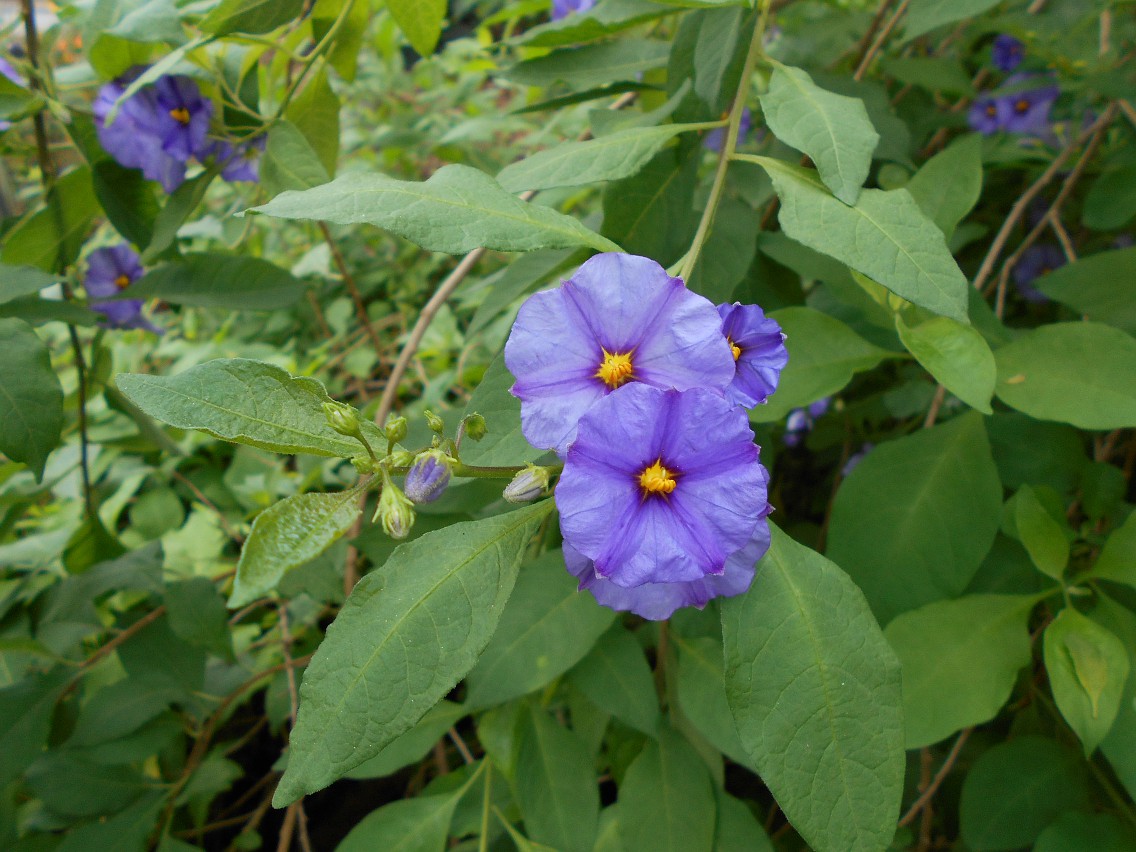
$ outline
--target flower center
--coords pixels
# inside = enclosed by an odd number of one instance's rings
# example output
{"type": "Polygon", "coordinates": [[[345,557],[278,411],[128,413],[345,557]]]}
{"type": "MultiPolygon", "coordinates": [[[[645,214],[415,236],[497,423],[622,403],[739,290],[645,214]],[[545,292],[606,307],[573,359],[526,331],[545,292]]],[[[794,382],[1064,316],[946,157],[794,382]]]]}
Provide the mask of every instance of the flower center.
{"type": "Polygon", "coordinates": [[[189,110],[184,107],[177,107],[169,111],[169,116],[182,125],[188,125],[190,122],[190,115],[189,110]]]}
{"type": "Polygon", "coordinates": [[[124,290],[130,285],[131,279],[125,274],[121,274],[114,279],[114,285],[119,290],[124,290]]]}
{"type": "Polygon", "coordinates": [[[1023,98],[1016,101],[1014,106],[1015,111],[1020,114],[1024,114],[1029,110],[1030,102],[1023,98]]]}
{"type": "Polygon", "coordinates": [[[985,111],[986,115],[990,117],[996,116],[997,112],[997,108],[995,104],[991,103],[986,106],[985,111]]]}
{"type": "Polygon", "coordinates": [[[669,495],[676,489],[676,476],[661,464],[661,459],[657,459],[654,463],[643,470],[639,477],[639,485],[646,495],[655,494],[669,495]]]}
{"type": "Polygon", "coordinates": [[[727,337],[727,341],[730,346],[733,357],[736,363],[738,361],[743,350],[736,344],[732,340],[728,335],[727,337]]]}
{"type": "Polygon", "coordinates": [[[632,378],[633,369],[631,359],[631,353],[611,353],[603,349],[603,358],[595,375],[611,388],[616,389],[632,378]]]}

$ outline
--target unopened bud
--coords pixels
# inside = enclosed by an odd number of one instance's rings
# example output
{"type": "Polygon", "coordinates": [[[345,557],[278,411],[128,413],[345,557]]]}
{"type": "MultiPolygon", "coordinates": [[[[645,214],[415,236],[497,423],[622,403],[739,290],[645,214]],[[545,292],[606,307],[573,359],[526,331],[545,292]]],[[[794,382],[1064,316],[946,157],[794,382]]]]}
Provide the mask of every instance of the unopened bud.
{"type": "Polygon", "coordinates": [[[413,463],[406,475],[404,489],[406,496],[413,502],[419,504],[432,502],[440,497],[448,485],[451,477],[450,462],[446,455],[438,451],[422,453],[413,463]]]}
{"type": "Polygon", "coordinates": [[[365,455],[352,457],[351,462],[359,474],[366,475],[376,472],[377,468],[375,460],[365,455]]]}
{"type": "Polygon", "coordinates": [[[518,472],[503,492],[503,496],[506,501],[513,503],[523,503],[530,502],[544,495],[547,491],[550,477],[548,469],[529,464],[524,470],[518,472]]]}
{"type": "Polygon", "coordinates": [[[424,412],[424,416],[430,429],[437,433],[442,433],[444,430],[444,422],[440,416],[427,409],[424,412]]]}
{"type": "Polygon", "coordinates": [[[415,521],[415,513],[413,505],[403,492],[391,482],[388,475],[385,479],[376,514],[384,531],[392,538],[398,540],[404,539],[409,533],[415,521]]]}
{"type": "Polygon", "coordinates": [[[487,428],[485,418],[481,415],[477,413],[473,413],[464,418],[462,423],[465,435],[475,441],[479,441],[483,439],[487,433],[487,428]]]}
{"type": "Polygon", "coordinates": [[[415,457],[413,453],[403,450],[396,450],[390,454],[388,458],[390,465],[397,468],[409,467],[414,461],[415,457]]]}
{"type": "Polygon", "coordinates": [[[391,415],[388,418],[383,430],[386,438],[393,444],[403,440],[406,437],[408,429],[407,419],[404,417],[391,415]]]}
{"type": "Polygon", "coordinates": [[[357,414],[352,407],[338,402],[325,402],[322,406],[328,423],[337,433],[354,438],[361,433],[357,414]]]}

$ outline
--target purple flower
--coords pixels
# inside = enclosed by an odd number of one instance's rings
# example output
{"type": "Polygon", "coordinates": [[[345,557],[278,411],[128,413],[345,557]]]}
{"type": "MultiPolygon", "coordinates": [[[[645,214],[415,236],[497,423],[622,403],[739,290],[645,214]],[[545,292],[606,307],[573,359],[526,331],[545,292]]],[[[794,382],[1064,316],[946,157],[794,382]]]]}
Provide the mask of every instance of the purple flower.
{"type": "Polygon", "coordinates": [[[159,78],[154,84],[158,109],[158,126],[163,148],[167,153],[184,162],[195,156],[204,156],[208,150],[207,135],[213,107],[210,101],[202,97],[196,83],[190,77],[166,75],[159,78]]]}
{"type": "Polygon", "coordinates": [[[214,143],[210,152],[214,159],[222,165],[221,177],[227,182],[258,182],[260,157],[266,146],[266,136],[260,136],[252,140],[240,143],[235,147],[227,141],[221,140],[214,143]]]}
{"type": "Polygon", "coordinates": [[[727,559],[750,542],[767,508],[766,475],[744,410],[710,389],[664,390],[633,383],[600,400],[580,419],[577,438],[569,449],[555,496],[565,543],[593,563],[596,575],[626,589],[649,583],[684,583],[723,574],[727,559]]]}
{"type": "Polygon", "coordinates": [[[988,95],[982,95],[973,102],[968,113],[968,122],[971,128],[985,135],[991,135],[1001,129],[1004,121],[1003,110],[998,99],[988,95]]]}
{"type": "Polygon", "coordinates": [[[841,470],[841,475],[846,478],[863,460],[875,446],[872,442],[865,442],[858,451],[850,456],[844,464],[841,470]]]}
{"type": "MultiPolygon", "coordinates": [[[[727,558],[722,575],[710,575],[698,580],[670,583],[647,583],[628,589],[602,577],[595,572],[594,563],[565,543],[563,551],[568,571],[580,580],[579,589],[590,591],[599,604],[618,611],[629,611],[651,620],[663,620],[670,617],[678,608],[686,606],[704,607],[709,600],[716,597],[731,597],[745,592],[752,583],[756,564],[768,549],[770,542],[769,524],[763,520],[758,525],[752,539],[744,547],[727,558]]],[[[772,509],[766,506],[766,515],[772,509]]]]}
{"type": "Polygon", "coordinates": [[[786,431],[783,440],[786,446],[794,447],[799,445],[804,434],[811,430],[815,424],[815,420],[827,412],[831,401],[828,396],[809,404],[806,408],[796,408],[787,415],[785,427],[786,431]]]}
{"type": "Polygon", "coordinates": [[[992,60],[995,67],[1004,72],[1012,72],[1020,65],[1024,57],[1024,46],[1019,40],[1008,34],[999,34],[992,43],[992,60]]]}
{"type": "Polygon", "coordinates": [[[1058,246],[1051,244],[1034,244],[1025,251],[1013,271],[1014,283],[1020,295],[1029,302],[1038,303],[1047,301],[1047,297],[1032,284],[1035,279],[1065,264],[1066,260],[1064,253],[1058,246]]]}
{"type": "Polygon", "coordinates": [[[776,321],[765,316],[761,308],[755,305],[744,305],[736,303],[718,305],[717,310],[722,319],[722,330],[730,345],[735,364],[735,377],[726,391],[727,399],[748,408],[764,402],[776,390],[781,370],[787,365],[789,355],[784,344],[785,337],[776,321]]]}
{"type": "Polygon", "coordinates": [[[589,11],[594,5],[597,0],[553,0],[552,5],[552,20],[559,20],[573,13],[589,11]]]}
{"type": "MultiPolygon", "coordinates": [[[[0,57],[0,73],[11,82],[17,86],[26,87],[26,81],[5,58],[0,57]]],[[[0,121],[0,133],[11,127],[11,123],[7,121],[0,121]]]]}
{"type": "MultiPolygon", "coordinates": [[[[719,127],[710,131],[703,140],[703,147],[711,151],[720,152],[724,144],[726,127],[719,127]]],[[[740,120],[736,144],[740,144],[751,128],[752,118],[750,110],[746,106],[743,110],[740,120]]]]}
{"type": "MultiPolygon", "coordinates": [[[[1051,132],[1049,114],[1060,93],[1059,86],[1051,83],[1036,88],[1010,92],[999,99],[1004,116],[1001,128],[1011,133],[1037,135],[1047,135],[1051,132]]],[[[1019,88],[1037,77],[1021,74],[1007,79],[1007,87],[1019,88]]]]}
{"type": "Polygon", "coordinates": [[[91,307],[106,317],[105,325],[114,328],[140,328],[160,334],[161,330],[142,315],[143,300],[112,300],[116,295],[142,276],[144,271],[137,253],[128,245],[124,243],[115,246],[96,249],[88,257],[88,270],[84,285],[88,295],[92,298],[91,307]]]}
{"type": "Polygon", "coordinates": [[[419,504],[432,502],[438,499],[446,489],[451,479],[451,468],[441,452],[428,452],[417,457],[406,474],[403,491],[412,502],[419,504]]]}
{"type": "Polygon", "coordinates": [[[723,393],[735,377],[735,364],[716,309],[708,300],[686,289],[682,279],[670,277],[653,259],[608,252],[594,256],[558,288],[533,294],[521,307],[505,348],[505,363],[516,379],[511,392],[521,400],[522,431],[531,445],[563,455],[574,438],[578,421],[591,406],[628,382],[681,390],[703,386],[723,393]]]}

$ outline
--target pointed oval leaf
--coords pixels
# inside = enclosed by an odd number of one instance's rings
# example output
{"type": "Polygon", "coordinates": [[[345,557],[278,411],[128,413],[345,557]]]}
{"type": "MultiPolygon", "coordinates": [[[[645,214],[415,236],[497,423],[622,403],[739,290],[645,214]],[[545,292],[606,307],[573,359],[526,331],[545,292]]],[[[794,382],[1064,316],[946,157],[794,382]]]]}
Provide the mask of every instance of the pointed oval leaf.
{"type": "Polygon", "coordinates": [[[204,32],[220,37],[239,32],[253,34],[267,33],[289,22],[299,15],[304,5],[303,0],[223,0],[199,23],[199,28],[204,32]]]}
{"type": "Polygon", "coordinates": [[[498,618],[512,590],[525,545],[554,506],[550,500],[505,515],[454,525],[399,546],[382,568],[367,575],[351,593],[304,675],[298,721],[291,738],[289,764],[273,798],[278,807],[327,785],[371,757],[412,726],[469,672],[497,626],[498,618]]]}
{"type": "Polygon", "coordinates": [[[727,695],[741,740],[785,814],[809,844],[817,850],[884,850],[894,835],[902,795],[905,757],[900,666],[859,590],[836,565],[773,527],[772,547],[759,564],[753,586],[746,594],[723,601],[722,610],[727,695]]]}
{"type": "Polygon", "coordinates": [[[571,682],[598,707],[638,730],[655,737],[659,721],[659,712],[651,670],[647,663],[641,646],[622,625],[617,623],[598,641],[591,651],[571,672],[571,682]]]}
{"type": "Polygon", "coordinates": [[[946,317],[936,317],[913,326],[907,325],[900,314],[896,314],[895,323],[901,340],[914,357],[936,380],[970,406],[986,414],[993,413],[990,404],[996,381],[996,369],[994,355],[982,335],[972,327],[946,317]]]}
{"type": "Polygon", "coordinates": [[[393,18],[416,52],[421,56],[428,56],[433,53],[442,31],[442,27],[446,14],[447,4],[446,0],[387,0],[386,5],[393,18]]]}
{"type": "Polygon", "coordinates": [[[218,307],[233,310],[276,310],[296,302],[304,293],[305,285],[285,270],[261,258],[215,253],[188,254],[150,271],[143,278],[120,294],[123,299],[140,299],[159,298],[170,303],[203,307],[218,307]]]}
{"type": "Polygon", "coordinates": [[[1050,515],[1032,488],[1027,485],[1021,488],[1013,501],[1014,523],[1018,537],[1038,570],[1050,577],[1060,579],[1069,560],[1070,546],[1063,527],[1050,515]]]}
{"type": "Polygon", "coordinates": [[[48,348],[30,326],[21,319],[0,319],[0,400],[0,451],[12,460],[25,463],[39,482],[48,454],[58,445],[63,424],[63,390],[52,367],[48,348]]]}
{"type": "Polygon", "coordinates": [[[1088,256],[1049,272],[1036,281],[1036,286],[1042,293],[1092,320],[1108,324],[1136,335],[1136,247],[1103,252],[1088,256]]]}
{"type": "Polygon", "coordinates": [[[982,155],[982,135],[970,134],[960,138],[922,165],[905,186],[921,209],[939,228],[948,239],[952,236],[959,222],[971,211],[981,195],[983,180],[982,155]]]}
{"type": "Polygon", "coordinates": [[[1092,571],[1093,576],[1112,580],[1136,587],[1136,513],[1130,515],[1122,526],[1112,532],[1106,541],[1092,571]]]}

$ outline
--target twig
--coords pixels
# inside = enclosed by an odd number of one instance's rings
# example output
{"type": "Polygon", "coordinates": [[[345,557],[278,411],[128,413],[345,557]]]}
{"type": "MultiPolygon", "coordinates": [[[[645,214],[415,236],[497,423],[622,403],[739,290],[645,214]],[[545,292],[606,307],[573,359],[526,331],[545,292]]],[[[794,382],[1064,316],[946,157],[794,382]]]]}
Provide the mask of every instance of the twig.
{"type": "Polygon", "coordinates": [[[899,821],[898,826],[905,826],[910,824],[922,809],[930,802],[956,762],[963,746],[973,731],[973,726],[961,731],[939,770],[929,784],[899,821]]]}
{"type": "Polygon", "coordinates": [[[318,220],[317,224],[331,252],[332,257],[353,302],[360,325],[364,329],[376,352],[376,356],[381,359],[384,347],[377,333],[368,316],[366,306],[361,293],[331,232],[326,222],[318,220]]]}
{"type": "Polygon", "coordinates": [[[855,63],[857,67],[861,65],[884,18],[891,6],[893,0],[881,0],[869,26],[857,44],[855,51],[857,58],[855,63]]]}
{"type": "Polygon", "coordinates": [[[171,475],[187,487],[201,503],[215,514],[229,538],[239,545],[243,545],[244,537],[232,527],[223,512],[190,480],[176,468],[171,470],[171,475]]]}
{"type": "MultiPolygon", "coordinates": [[[[933,821],[933,803],[929,801],[923,809],[921,821],[917,848],[918,852],[927,852],[931,845],[931,833],[933,821]]],[[[931,780],[931,770],[933,759],[929,747],[923,747],[921,751],[921,778],[919,788],[921,792],[928,788],[931,780]]]]}
{"type": "Polygon", "coordinates": [[[923,424],[923,429],[929,429],[934,426],[946,394],[946,387],[940,384],[936,391],[923,424]]]}
{"type": "Polygon", "coordinates": [[[884,26],[880,30],[875,40],[861,60],[853,75],[853,80],[860,81],[870,65],[880,51],[896,25],[908,7],[910,0],[903,0],[884,26]]]}
{"type": "Polygon", "coordinates": [[[476,759],[473,755],[468,746],[455,727],[451,727],[448,732],[449,737],[455,746],[462,758],[464,763],[469,764],[475,763],[476,759]]]}
{"type": "Polygon", "coordinates": [[[147,626],[165,614],[167,607],[163,604],[148,613],[123,630],[93,652],[90,657],[85,659],[79,668],[79,675],[89,669],[96,663],[108,655],[147,626]]]}

